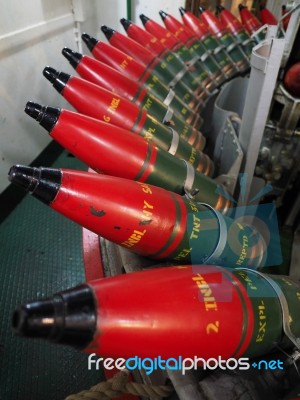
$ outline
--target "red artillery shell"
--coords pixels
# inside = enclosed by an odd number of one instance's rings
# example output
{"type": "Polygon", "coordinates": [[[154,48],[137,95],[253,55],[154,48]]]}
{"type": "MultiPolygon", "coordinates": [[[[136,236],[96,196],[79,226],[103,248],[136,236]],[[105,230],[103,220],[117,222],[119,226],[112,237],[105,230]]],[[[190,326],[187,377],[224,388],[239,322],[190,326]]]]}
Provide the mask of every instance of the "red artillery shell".
{"type": "Polygon", "coordinates": [[[244,356],[253,357],[265,354],[273,350],[277,343],[281,343],[283,335],[282,321],[283,317],[278,295],[270,284],[277,284],[281,293],[286,299],[290,307],[293,331],[299,332],[300,327],[296,317],[299,312],[299,286],[285,277],[259,275],[250,270],[244,271],[234,270],[230,272],[219,267],[198,265],[198,266],[174,267],[152,270],[91,282],[98,305],[98,334],[86,349],[89,353],[95,351],[99,354],[116,357],[121,355],[126,358],[135,356],[152,358],[161,356],[164,360],[170,357],[194,358],[196,356],[207,361],[211,358],[220,359],[238,358],[244,356]],[[169,310],[176,310],[176,315],[169,310]],[[120,297],[123,301],[120,308],[120,297]],[[124,324],[125,320],[131,323],[124,324]]]}
{"type": "Polygon", "coordinates": [[[262,7],[260,11],[260,18],[263,24],[273,25],[277,25],[278,24],[278,20],[276,18],[270,11],[270,10],[265,7],[262,7]]]}
{"type": "Polygon", "coordinates": [[[55,210],[86,228],[103,237],[134,252],[150,258],[161,260],[171,260],[187,264],[194,263],[221,264],[228,267],[235,266],[256,268],[264,264],[266,247],[263,239],[255,229],[244,224],[238,223],[216,212],[212,207],[183,198],[176,194],[155,186],[119,178],[78,171],[28,167],[18,165],[11,168],[9,176],[12,181],[27,189],[36,197],[48,204],[55,210]]]}
{"type": "Polygon", "coordinates": [[[215,86],[222,84],[226,80],[221,70],[223,67],[223,65],[218,65],[215,59],[211,56],[210,52],[210,48],[206,46],[209,40],[202,40],[205,38],[199,38],[195,32],[188,27],[184,25],[176,19],[170,15],[165,14],[163,20],[166,27],[169,30],[187,47],[201,59],[203,65],[209,73],[211,79],[215,82],[215,86]]]}
{"type": "MultiPolygon", "coordinates": [[[[208,96],[207,88],[209,88],[210,80],[208,74],[203,67],[199,63],[195,63],[189,67],[185,64],[185,61],[175,53],[169,51],[166,45],[158,40],[155,36],[141,28],[135,24],[131,23],[127,29],[128,36],[146,48],[153,52],[156,56],[161,58],[163,62],[167,64],[169,70],[174,70],[175,74],[182,76],[181,80],[186,83],[189,87],[193,88],[193,90],[201,99],[206,100],[208,96]]],[[[190,61],[192,56],[190,56],[189,61],[190,61]]]]}
{"type": "Polygon", "coordinates": [[[219,365],[221,369],[250,369],[251,363],[248,358],[238,359],[244,356],[251,357],[262,356],[279,347],[292,348],[292,342],[288,341],[283,331],[284,307],[288,313],[290,328],[295,337],[299,337],[300,323],[298,318],[300,305],[299,284],[286,277],[271,276],[251,270],[237,270],[229,271],[217,266],[205,265],[196,265],[153,269],[134,273],[96,280],[59,293],[49,298],[25,304],[16,311],[13,318],[13,327],[18,334],[23,336],[48,339],[53,342],[72,345],[88,353],[96,353],[103,357],[109,357],[130,359],[134,369],[154,370],[169,367],[184,371],[201,367],[209,370],[216,369],[219,365]]]}
{"type": "MultiPolygon", "coordinates": [[[[95,170],[106,174],[149,183],[164,188],[181,195],[187,192],[192,192],[197,189],[195,196],[195,201],[202,201],[226,214],[231,202],[221,195],[221,188],[211,179],[196,171],[183,160],[179,159],[149,143],[144,138],[134,135],[125,129],[67,110],[50,107],[45,107],[30,102],[26,105],[25,112],[34,118],[49,132],[52,138],[85,163],[95,170]],[[194,177],[191,182],[191,175],[194,177]]],[[[203,158],[203,166],[205,170],[210,168],[203,158]]]]}
{"type": "Polygon", "coordinates": [[[109,39],[110,44],[127,53],[134,57],[148,70],[155,73],[167,86],[174,88],[177,95],[183,98],[184,102],[194,109],[198,107],[199,101],[193,91],[175,75],[168,69],[166,64],[161,61],[155,54],[145,48],[138,43],[128,37],[117,32],[115,32],[109,39]]]}
{"type": "Polygon", "coordinates": [[[190,12],[186,11],[182,14],[182,18],[184,25],[191,29],[205,46],[209,50],[212,52],[218,64],[225,76],[229,79],[233,78],[236,74],[237,71],[234,65],[232,59],[228,55],[225,48],[224,49],[222,44],[217,37],[213,36],[208,28],[206,24],[199,19],[193,14],[190,12]]]}
{"type": "Polygon", "coordinates": [[[112,90],[121,96],[126,98],[143,109],[148,113],[153,116],[161,122],[167,123],[177,131],[190,132],[186,136],[189,143],[197,147],[195,140],[198,136],[201,143],[199,150],[203,149],[205,144],[205,139],[202,134],[188,124],[181,118],[180,114],[176,112],[162,102],[148,91],[144,86],[121,74],[121,73],[105,64],[88,56],[83,56],[76,68],[76,70],[81,77],[108,90],[112,90]]]}
{"type": "MultiPolygon", "coordinates": [[[[161,148],[170,152],[174,155],[184,159],[194,165],[197,170],[203,172],[203,165],[201,165],[202,153],[188,143],[189,138],[185,136],[188,132],[181,132],[183,138],[180,138],[176,132],[149,115],[134,104],[127,100],[90,82],[74,76],[68,80],[61,94],[79,111],[84,114],[111,124],[125,128],[154,142],[161,148]]],[[[203,144],[198,134],[194,139],[196,145],[201,147],[203,144]]],[[[209,173],[213,172],[211,167],[209,173]]]]}
{"type": "MultiPolygon", "coordinates": [[[[162,260],[173,260],[184,264],[208,262],[220,262],[225,266],[260,266],[264,260],[265,245],[259,234],[245,225],[239,224],[227,217],[223,217],[210,207],[183,198],[176,194],[155,186],[114,177],[62,169],[60,185],[50,205],[55,210],[86,228],[111,241],[126,248],[135,253],[151,258],[162,260]],[[225,246],[218,239],[224,234],[225,246]],[[216,251],[220,253],[217,260],[213,258],[216,251]],[[248,247],[243,246],[245,240],[249,243],[248,247]],[[225,223],[226,231],[222,228],[225,223]]],[[[41,194],[41,186],[45,181],[43,174],[49,175],[46,169],[42,169],[40,175],[42,180],[37,187],[41,194]]]]}
{"type": "Polygon", "coordinates": [[[170,31],[153,20],[152,20],[147,17],[144,16],[142,17],[147,19],[143,21],[145,29],[150,33],[156,37],[161,43],[167,47],[172,50],[175,50],[178,46],[182,46],[182,42],[179,41],[174,34],[170,32],[170,31]]]}
{"type": "MultiPolygon", "coordinates": [[[[198,119],[198,115],[181,99],[178,98],[173,90],[166,87],[157,76],[153,74],[129,55],[103,42],[98,42],[94,48],[92,53],[96,59],[107,64],[139,83],[144,85],[155,95],[167,105],[175,109],[185,121],[192,123],[198,119]]],[[[199,111],[199,107],[198,109],[194,111],[199,111]]]]}
{"type": "Polygon", "coordinates": [[[248,57],[250,57],[252,52],[252,48],[254,47],[255,43],[246,31],[244,27],[240,21],[230,12],[223,7],[219,7],[221,8],[219,15],[219,19],[228,30],[234,35],[244,50],[248,57]]]}
{"type": "Polygon", "coordinates": [[[224,274],[221,268],[212,266],[201,266],[194,269],[190,267],[173,267],[153,270],[91,282],[90,284],[99,305],[98,314],[97,334],[85,351],[98,353],[102,356],[119,357],[160,357],[164,359],[181,357],[186,358],[202,357],[204,360],[221,357],[225,359],[240,356],[245,350],[251,339],[254,323],[254,314],[247,292],[236,279],[233,287],[230,274],[224,274]],[[170,310],[176,310],[175,314],[170,310]]]}
{"type": "Polygon", "coordinates": [[[239,9],[241,19],[242,23],[249,34],[252,34],[258,30],[262,25],[262,24],[255,16],[255,15],[248,10],[247,7],[242,7],[242,5],[239,9]]]}
{"type": "Polygon", "coordinates": [[[221,22],[227,29],[231,31],[231,33],[235,35],[239,32],[243,30],[244,30],[244,28],[242,24],[239,20],[239,19],[235,17],[235,15],[231,13],[231,12],[224,8],[222,8],[219,14],[219,18],[221,22]]]}
{"type": "Polygon", "coordinates": [[[247,58],[242,49],[237,41],[231,33],[213,13],[208,10],[204,10],[201,14],[201,20],[206,23],[208,27],[213,34],[220,39],[220,40],[225,46],[230,56],[234,62],[236,67],[239,71],[243,73],[248,71],[250,66],[247,58]]]}

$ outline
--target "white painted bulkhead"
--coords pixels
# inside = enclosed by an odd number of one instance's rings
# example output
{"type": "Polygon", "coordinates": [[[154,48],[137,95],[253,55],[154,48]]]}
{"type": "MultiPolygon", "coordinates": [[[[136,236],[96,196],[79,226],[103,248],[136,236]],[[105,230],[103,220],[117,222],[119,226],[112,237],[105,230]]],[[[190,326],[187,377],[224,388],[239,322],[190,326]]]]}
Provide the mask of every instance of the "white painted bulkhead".
{"type": "MultiPolygon", "coordinates": [[[[104,24],[125,33],[119,21],[121,17],[128,17],[127,13],[129,9],[127,0],[28,0],[24,1],[14,0],[0,0],[1,9],[0,18],[0,194],[8,185],[7,173],[12,165],[18,163],[28,165],[37,157],[50,141],[46,131],[24,112],[25,103],[30,100],[42,104],[72,109],[70,105],[59,95],[47,80],[43,77],[42,72],[45,66],[49,65],[56,69],[72,74],[77,74],[60,52],[66,46],[78,51],[82,49],[83,53],[90,54],[84,43],[75,41],[81,33],[86,32],[99,39],[106,41],[99,27],[104,24]]],[[[162,8],[166,11],[178,15],[178,7],[184,5],[184,1],[170,0],[164,2],[140,0],[131,2],[131,19],[140,24],[138,14],[143,13],[159,21],[158,11],[162,8]]]]}

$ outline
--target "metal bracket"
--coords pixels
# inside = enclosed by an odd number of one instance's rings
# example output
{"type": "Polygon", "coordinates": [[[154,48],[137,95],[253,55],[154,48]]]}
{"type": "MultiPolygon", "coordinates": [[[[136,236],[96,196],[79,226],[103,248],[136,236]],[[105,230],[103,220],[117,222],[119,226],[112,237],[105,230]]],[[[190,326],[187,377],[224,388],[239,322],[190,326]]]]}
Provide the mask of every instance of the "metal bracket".
{"type": "Polygon", "coordinates": [[[276,84],[284,49],[285,41],[282,39],[274,39],[270,41],[266,42],[254,47],[251,59],[251,72],[246,101],[243,113],[239,138],[241,146],[245,154],[245,164],[242,172],[248,174],[248,179],[244,201],[247,202],[262,140],[267,120],[274,91],[276,84]]]}
{"type": "Polygon", "coordinates": [[[82,46],[81,35],[81,23],[85,21],[82,0],[72,0],[72,4],[74,21],[75,25],[74,29],[75,43],[76,41],[78,51],[81,53],[83,52],[82,46]]]}
{"type": "Polygon", "coordinates": [[[219,225],[220,231],[219,235],[218,242],[212,254],[208,256],[204,261],[203,259],[203,264],[211,264],[218,263],[219,260],[226,246],[227,242],[228,235],[227,230],[227,226],[222,214],[221,214],[211,206],[205,203],[201,203],[201,205],[207,208],[213,212],[217,218],[219,225]]]}
{"type": "Polygon", "coordinates": [[[186,168],[186,177],[183,188],[185,193],[185,196],[190,199],[193,199],[193,187],[195,176],[195,170],[193,166],[190,163],[183,159],[180,160],[185,164],[186,168]]]}
{"type": "Polygon", "coordinates": [[[172,140],[169,148],[167,152],[174,156],[177,150],[179,145],[180,139],[178,132],[169,126],[168,127],[172,133],[172,140]]]}

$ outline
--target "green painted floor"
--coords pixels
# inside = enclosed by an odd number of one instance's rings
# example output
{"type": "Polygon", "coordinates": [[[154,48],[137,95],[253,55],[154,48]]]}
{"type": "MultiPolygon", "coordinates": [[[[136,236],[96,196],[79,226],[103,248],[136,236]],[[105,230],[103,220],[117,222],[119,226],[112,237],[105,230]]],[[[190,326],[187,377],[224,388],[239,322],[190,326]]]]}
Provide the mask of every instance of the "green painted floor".
{"type": "MultiPolygon", "coordinates": [[[[40,340],[24,339],[16,336],[12,333],[11,322],[12,313],[16,306],[28,301],[51,295],[56,292],[76,285],[84,281],[84,269],[82,256],[81,227],[60,215],[28,194],[23,199],[5,219],[0,226],[0,250],[1,254],[0,269],[0,297],[1,301],[0,332],[0,400],[62,400],[68,395],[87,389],[104,379],[101,371],[87,371],[87,356],[71,348],[48,343],[40,340]]],[[[51,166],[86,170],[86,166],[64,151],[51,166]]]]}

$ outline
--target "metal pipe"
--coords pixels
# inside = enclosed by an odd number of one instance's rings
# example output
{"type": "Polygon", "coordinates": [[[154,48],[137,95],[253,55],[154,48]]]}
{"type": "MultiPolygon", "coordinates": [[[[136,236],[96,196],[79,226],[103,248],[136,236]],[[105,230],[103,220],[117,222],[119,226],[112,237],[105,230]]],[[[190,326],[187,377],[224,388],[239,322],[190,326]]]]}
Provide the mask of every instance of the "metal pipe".
{"type": "Polygon", "coordinates": [[[132,16],[132,7],[131,0],[127,0],[127,19],[131,20],[132,16]]]}

